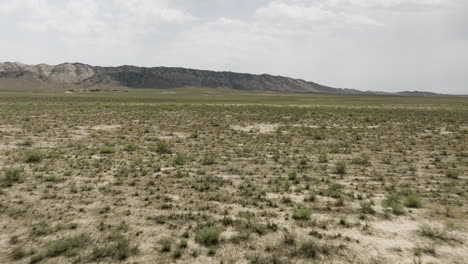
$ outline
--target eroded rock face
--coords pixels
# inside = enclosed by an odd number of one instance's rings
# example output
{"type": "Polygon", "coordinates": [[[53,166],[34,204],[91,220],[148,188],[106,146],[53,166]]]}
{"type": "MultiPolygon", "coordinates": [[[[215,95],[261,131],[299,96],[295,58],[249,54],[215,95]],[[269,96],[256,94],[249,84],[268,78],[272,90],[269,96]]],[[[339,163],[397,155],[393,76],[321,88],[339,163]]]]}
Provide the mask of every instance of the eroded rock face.
{"type": "Polygon", "coordinates": [[[49,82],[71,84],[78,84],[87,79],[95,75],[95,73],[92,67],[88,65],[80,64],[72,64],[68,63],[55,66],[48,65],[44,64],[34,65],[28,65],[16,62],[14,63],[6,62],[8,63],[0,63],[0,77],[9,77],[29,75],[33,74],[37,78],[44,81],[49,82]]]}
{"type": "Polygon", "coordinates": [[[78,84],[91,77],[96,74],[95,73],[91,66],[80,64],[62,64],[52,68],[50,75],[48,76],[49,80],[56,82],[72,84],[78,84]]]}
{"type": "Polygon", "coordinates": [[[83,84],[90,85],[97,84],[126,86],[132,88],[176,88],[185,86],[206,87],[225,87],[240,90],[251,90],[274,91],[297,92],[340,93],[359,93],[361,91],[345,89],[339,89],[328,87],[311,82],[279,76],[274,76],[265,74],[261,75],[257,75],[227,72],[219,72],[179,68],[156,67],[152,68],[148,68],[131,66],[109,67],[97,67],[79,63],[66,63],[54,66],[44,64],[34,65],[28,65],[20,63],[5,62],[7,63],[0,63],[0,79],[5,78],[14,79],[23,78],[27,75],[28,80],[36,80],[46,83],[71,84],[83,84]]]}

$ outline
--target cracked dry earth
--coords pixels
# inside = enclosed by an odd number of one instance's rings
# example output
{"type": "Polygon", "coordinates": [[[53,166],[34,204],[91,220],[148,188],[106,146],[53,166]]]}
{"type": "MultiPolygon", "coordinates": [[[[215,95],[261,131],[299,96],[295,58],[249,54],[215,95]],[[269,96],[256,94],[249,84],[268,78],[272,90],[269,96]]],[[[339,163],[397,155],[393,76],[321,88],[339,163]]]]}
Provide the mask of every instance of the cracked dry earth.
{"type": "Polygon", "coordinates": [[[117,104],[105,95],[92,96],[74,95],[41,95],[41,100],[17,94],[0,98],[0,263],[354,263],[468,263],[468,173],[468,109],[466,104],[440,108],[436,106],[417,107],[425,98],[415,99],[414,108],[398,106],[398,98],[383,106],[344,107],[339,104],[308,107],[259,105],[191,104],[153,104],[135,97],[127,103],[122,94],[117,104]]]}

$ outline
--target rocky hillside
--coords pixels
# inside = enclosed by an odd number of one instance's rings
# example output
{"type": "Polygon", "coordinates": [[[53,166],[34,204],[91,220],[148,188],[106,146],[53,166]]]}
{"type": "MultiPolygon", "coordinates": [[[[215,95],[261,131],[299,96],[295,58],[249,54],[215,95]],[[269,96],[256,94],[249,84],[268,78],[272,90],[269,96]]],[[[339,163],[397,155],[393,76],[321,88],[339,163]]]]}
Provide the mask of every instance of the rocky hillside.
{"type": "Polygon", "coordinates": [[[264,74],[260,75],[245,74],[229,72],[219,72],[179,68],[158,67],[148,68],[131,66],[109,67],[99,67],[78,63],[66,63],[54,66],[44,64],[34,65],[7,62],[0,64],[0,86],[7,86],[14,87],[18,86],[39,87],[65,87],[75,85],[100,85],[123,86],[133,88],[175,88],[187,86],[200,87],[222,87],[240,90],[253,90],[299,92],[332,93],[363,93],[357,90],[333,88],[302,80],[264,74]]]}

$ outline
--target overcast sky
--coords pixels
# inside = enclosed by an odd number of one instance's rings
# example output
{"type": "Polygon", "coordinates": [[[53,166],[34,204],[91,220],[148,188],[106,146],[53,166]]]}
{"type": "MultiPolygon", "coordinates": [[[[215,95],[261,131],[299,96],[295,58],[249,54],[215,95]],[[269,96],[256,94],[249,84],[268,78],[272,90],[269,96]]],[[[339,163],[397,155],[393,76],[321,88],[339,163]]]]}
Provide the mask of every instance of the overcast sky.
{"type": "Polygon", "coordinates": [[[55,64],[66,62],[80,62],[94,65],[113,66],[129,64],[141,66],[174,66],[212,70],[257,73],[267,73],[304,79],[335,87],[385,91],[422,90],[446,93],[468,93],[468,0],[281,0],[277,1],[259,0],[0,0],[0,61],[18,61],[30,64],[42,63],[55,64]]]}

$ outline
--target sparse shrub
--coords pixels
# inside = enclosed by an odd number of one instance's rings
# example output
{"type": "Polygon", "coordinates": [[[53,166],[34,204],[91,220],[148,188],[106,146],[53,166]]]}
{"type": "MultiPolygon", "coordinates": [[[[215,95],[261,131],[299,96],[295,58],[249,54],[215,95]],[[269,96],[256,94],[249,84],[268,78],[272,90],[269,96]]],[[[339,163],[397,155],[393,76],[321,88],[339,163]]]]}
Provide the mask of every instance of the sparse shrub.
{"type": "Polygon", "coordinates": [[[375,214],[375,210],[372,208],[372,204],[369,202],[363,202],[359,205],[361,205],[361,209],[362,213],[367,214],[375,214]]]}
{"type": "Polygon", "coordinates": [[[212,256],[216,255],[216,248],[214,247],[210,247],[208,250],[207,254],[209,255],[207,256],[212,256]]]}
{"type": "Polygon", "coordinates": [[[14,260],[19,260],[25,257],[27,254],[22,247],[14,247],[11,253],[11,259],[14,260]]]}
{"type": "Polygon", "coordinates": [[[325,135],[324,134],[319,132],[315,132],[313,135],[313,138],[316,140],[323,140],[325,139],[325,135]]]}
{"type": "Polygon", "coordinates": [[[42,161],[45,155],[42,151],[35,149],[31,150],[27,150],[25,153],[25,157],[26,155],[25,161],[28,163],[38,163],[42,161]]]}
{"type": "Polygon", "coordinates": [[[182,154],[177,154],[174,159],[173,163],[176,165],[185,165],[187,162],[188,161],[188,157],[182,154]]]}
{"type": "Polygon", "coordinates": [[[105,247],[99,248],[95,248],[90,256],[90,260],[99,262],[99,260],[109,258],[116,260],[123,260],[127,259],[131,255],[136,253],[139,247],[132,245],[131,240],[118,232],[114,232],[109,238],[107,243],[105,247]]]}
{"type": "Polygon", "coordinates": [[[341,217],[339,221],[339,223],[340,225],[348,227],[349,225],[349,224],[346,218],[345,217],[341,217]]]}
{"type": "Polygon", "coordinates": [[[49,234],[51,231],[52,233],[52,229],[48,223],[49,222],[44,221],[40,221],[32,226],[32,230],[31,234],[35,236],[41,236],[49,234]]]}
{"type": "Polygon", "coordinates": [[[22,142],[18,143],[19,146],[29,147],[33,145],[33,141],[31,139],[27,139],[22,142]]]}
{"type": "Polygon", "coordinates": [[[446,173],[446,176],[450,178],[455,179],[459,178],[459,177],[461,174],[461,172],[457,170],[453,169],[450,170],[449,169],[446,173]]]}
{"type": "Polygon", "coordinates": [[[258,253],[254,255],[248,256],[249,264],[290,264],[294,263],[290,261],[287,256],[280,256],[280,254],[276,252],[270,255],[266,255],[266,256],[259,254],[258,253]]]}
{"type": "Polygon", "coordinates": [[[158,141],[156,144],[156,152],[162,154],[171,154],[172,152],[172,151],[168,143],[164,141],[158,141]]]}
{"type": "Polygon", "coordinates": [[[389,205],[392,210],[392,212],[396,215],[402,215],[406,212],[405,211],[402,205],[398,203],[392,203],[389,205]]]}
{"type": "Polygon", "coordinates": [[[315,193],[311,193],[305,200],[305,201],[310,202],[315,202],[317,199],[317,197],[315,193]]]}
{"type": "Polygon", "coordinates": [[[8,187],[12,186],[14,183],[18,183],[21,182],[21,177],[24,170],[22,167],[17,167],[19,168],[4,168],[4,172],[3,185],[7,186],[8,187]]]}
{"type": "Polygon", "coordinates": [[[446,240],[448,239],[447,234],[444,230],[434,227],[432,227],[426,224],[422,224],[424,225],[421,225],[419,231],[421,235],[434,239],[446,240]]]}
{"type": "Polygon", "coordinates": [[[186,239],[183,239],[180,241],[179,248],[184,249],[188,247],[188,243],[186,239]]]}
{"type": "Polygon", "coordinates": [[[101,147],[100,152],[102,154],[111,154],[116,152],[115,147],[109,145],[105,145],[101,147]]]}
{"type": "Polygon", "coordinates": [[[335,168],[334,171],[336,174],[343,175],[347,173],[346,167],[346,163],[342,162],[338,162],[335,164],[335,168]]]}
{"type": "Polygon", "coordinates": [[[302,243],[299,248],[297,253],[307,258],[311,259],[315,259],[321,255],[330,255],[331,253],[331,248],[328,246],[321,245],[313,241],[307,241],[303,243],[302,243]]]}
{"type": "Polygon", "coordinates": [[[30,259],[29,264],[33,264],[38,263],[44,259],[45,258],[43,254],[39,254],[32,256],[30,259]]]}
{"type": "Polygon", "coordinates": [[[189,137],[195,139],[199,137],[198,131],[192,131],[192,132],[189,137]]]}
{"type": "Polygon", "coordinates": [[[319,163],[327,163],[328,161],[328,157],[327,153],[320,153],[318,159],[319,163]]]}
{"type": "Polygon", "coordinates": [[[343,195],[339,195],[339,196],[336,201],[335,204],[335,206],[341,207],[345,205],[345,199],[343,195]]]}
{"type": "Polygon", "coordinates": [[[392,163],[392,160],[390,156],[385,156],[382,160],[383,163],[389,165],[392,163]]]}
{"type": "Polygon", "coordinates": [[[296,171],[292,171],[288,173],[288,176],[289,180],[293,181],[297,180],[297,173],[296,171]]]}
{"type": "Polygon", "coordinates": [[[355,164],[364,166],[368,166],[370,165],[369,156],[368,156],[364,154],[358,157],[353,158],[352,163],[355,164]]]}
{"type": "Polygon", "coordinates": [[[180,249],[176,249],[173,254],[174,259],[179,259],[182,255],[182,250],[180,249]]]}
{"type": "Polygon", "coordinates": [[[160,241],[161,247],[161,252],[170,252],[172,247],[172,242],[169,238],[165,238],[160,241]]]}
{"type": "Polygon", "coordinates": [[[400,196],[397,194],[386,195],[386,200],[383,201],[383,205],[386,207],[390,207],[395,215],[401,215],[405,213],[403,206],[401,203],[401,196],[400,196]]]}
{"type": "Polygon", "coordinates": [[[312,213],[313,212],[309,209],[303,208],[301,209],[296,209],[293,213],[293,219],[298,220],[310,220],[312,213]]]}
{"type": "Polygon", "coordinates": [[[50,175],[45,175],[43,178],[44,181],[47,182],[56,182],[60,181],[60,177],[59,179],[56,175],[52,174],[50,175]]]}
{"type": "Polygon", "coordinates": [[[405,197],[404,204],[406,207],[413,208],[420,208],[422,207],[422,203],[419,197],[418,197],[414,195],[409,195],[405,197]]]}
{"type": "Polygon", "coordinates": [[[219,237],[223,231],[223,228],[219,226],[204,226],[206,227],[199,228],[196,232],[195,237],[195,241],[206,246],[210,246],[218,244],[219,240],[219,237]]]}
{"type": "Polygon", "coordinates": [[[87,245],[88,238],[84,235],[79,235],[66,238],[53,241],[48,245],[44,254],[45,257],[54,257],[62,255],[69,256],[75,255],[78,249],[83,248],[87,245]]]}
{"type": "Polygon", "coordinates": [[[421,257],[423,253],[426,254],[428,254],[434,256],[436,255],[436,250],[434,246],[435,245],[427,245],[429,246],[419,247],[419,246],[413,249],[414,255],[418,257],[421,257]]]}
{"type": "Polygon", "coordinates": [[[212,153],[205,153],[205,154],[201,162],[202,165],[211,165],[216,164],[217,155],[216,154],[211,152],[212,153]]]}
{"type": "Polygon", "coordinates": [[[129,152],[132,152],[137,150],[138,148],[139,147],[135,144],[137,143],[132,142],[128,143],[125,147],[125,150],[129,152]]]}
{"type": "Polygon", "coordinates": [[[268,229],[268,225],[261,223],[253,223],[252,226],[253,230],[259,235],[264,235],[266,233],[268,229]]]}
{"type": "Polygon", "coordinates": [[[285,232],[283,236],[283,240],[284,244],[289,245],[295,245],[296,243],[296,238],[294,234],[287,232],[285,232]]]}

